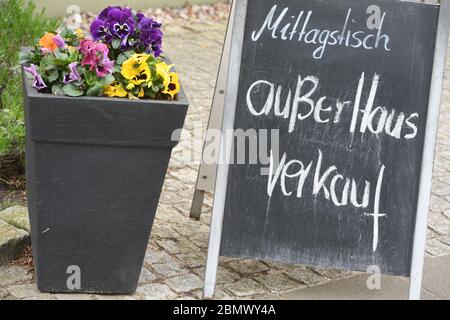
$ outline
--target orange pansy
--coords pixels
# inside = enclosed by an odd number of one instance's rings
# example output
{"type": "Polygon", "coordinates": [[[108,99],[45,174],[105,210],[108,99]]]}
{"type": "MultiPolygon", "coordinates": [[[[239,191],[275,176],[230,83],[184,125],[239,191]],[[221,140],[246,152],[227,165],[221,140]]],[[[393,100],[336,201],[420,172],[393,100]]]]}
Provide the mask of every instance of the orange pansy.
{"type": "Polygon", "coordinates": [[[55,34],[46,32],[43,37],[39,40],[39,46],[40,46],[47,49],[51,51],[55,51],[58,47],[56,43],[52,40],[55,36],[55,34]]]}

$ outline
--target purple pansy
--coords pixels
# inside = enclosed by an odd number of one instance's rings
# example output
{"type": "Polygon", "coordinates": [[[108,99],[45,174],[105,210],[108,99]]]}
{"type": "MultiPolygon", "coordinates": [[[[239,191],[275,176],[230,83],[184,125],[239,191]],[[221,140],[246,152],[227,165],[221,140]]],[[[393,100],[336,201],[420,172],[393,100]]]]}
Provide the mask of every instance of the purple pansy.
{"type": "Polygon", "coordinates": [[[39,91],[40,91],[47,88],[47,86],[42,78],[42,77],[37,70],[36,66],[33,64],[32,63],[30,67],[24,67],[24,70],[32,76],[34,77],[33,84],[32,86],[38,90],[39,91]]]}
{"type": "Polygon", "coordinates": [[[100,19],[96,19],[91,25],[90,27],[90,31],[94,40],[97,41],[102,40],[100,41],[111,42],[112,40],[112,35],[109,28],[109,23],[105,21],[100,19]]]}
{"type": "Polygon", "coordinates": [[[64,48],[66,45],[65,41],[60,34],[57,34],[57,35],[53,37],[53,41],[58,47],[59,48],[64,48]]]}
{"type": "Polygon", "coordinates": [[[98,39],[107,43],[111,43],[114,38],[122,40],[121,41],[122,50],[127,50],[129,46],[129,39],[134,36],[135,30],[135,21],[132,10],[130,8],[114,7],[109,7],[104,9],[92,24],[90,29],[94,40],[98,41],[98,39]]]}
{"type": "Polygon", "coordinates": [[[78,62],[74,62],[68,65],[70,72],[70,73],[64,75],[64,80],[62,81],[66,84],[77,81],[81,81],[81,77],[77,67],[78,67],[78,62]]]}
{"type": "Polygon", "coordinates": [[[145,50],[149,53],[153,53],[157,57],[161,55],[162,51],[162,44],[163,34],[161,30],[161,24],[150,18],[143,16],[139,17],[139,14],[138,17],[139,40],[144,44],[145,50]]]}
{"type": "Polygon", "coordinates": [[[105,43],[111,44],[114,39],[120,39],[120,47],[121,51],[125,51],[133,49],[140,53],[144,52],[153,54],[157,57],[162,54],[162,45],[163,35],[161,29],[161,24],[151,18],[146,17],[143,13],[134,14],[130,8],[124,8],[116,6],[107,8],[102,11],[91,25],[91,33],[95,41],[101,41],[105,43]]]}

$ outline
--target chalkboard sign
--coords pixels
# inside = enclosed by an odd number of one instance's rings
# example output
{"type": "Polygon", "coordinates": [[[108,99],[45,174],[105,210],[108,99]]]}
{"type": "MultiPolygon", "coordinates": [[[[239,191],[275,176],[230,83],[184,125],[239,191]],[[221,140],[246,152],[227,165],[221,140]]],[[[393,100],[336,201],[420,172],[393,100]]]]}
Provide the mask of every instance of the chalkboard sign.
{"type": "Polygon", "coordinates": [[[378,266],[384,274],[410,275],[413,240],[427,112],[439,11],[439,6],[404,3],[398,1],[324,0],[280,1],[248,1],[234,129],[246,131],[275,130],[279,130],[279,157],[270,156],[270,175],[261,175],[261,161],[249,165],[251,149],[238,150],[239,143],[235,143],[236,155],[246,151],[246,164],[230,164],[225,211],[221,255],[276,260],[308,265],[329,266],[365,272],[369,266],[378,266]]]}

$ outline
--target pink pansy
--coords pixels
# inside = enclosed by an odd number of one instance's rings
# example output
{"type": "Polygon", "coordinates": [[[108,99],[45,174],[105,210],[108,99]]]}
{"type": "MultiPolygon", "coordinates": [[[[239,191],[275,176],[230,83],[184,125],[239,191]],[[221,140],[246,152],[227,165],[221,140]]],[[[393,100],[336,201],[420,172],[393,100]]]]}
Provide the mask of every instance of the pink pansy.
{"type": "Polygon", "coordinates": [[[108,56],[109,50],[105,44],[101,43],[96,43],[91,40],[83,40],[80,44],[80,50],[84,57],[82,62],[82,66],[89,65],[91,72],[95,70],[98,77],[104,77],[108,74],[111,74],[114,66],[114,61],[109,60],[108,56]]]}

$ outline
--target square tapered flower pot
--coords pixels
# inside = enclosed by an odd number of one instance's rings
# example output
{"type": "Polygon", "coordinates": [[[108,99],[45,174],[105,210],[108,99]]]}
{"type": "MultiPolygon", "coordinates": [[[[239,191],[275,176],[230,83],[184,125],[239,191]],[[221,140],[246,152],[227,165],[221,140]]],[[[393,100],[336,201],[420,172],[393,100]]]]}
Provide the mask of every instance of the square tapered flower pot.
{"type": "Polygon", "coordinates": [[[30,86],[30,82],[24,77],[26,133],[26,170],[28,199],[36,279],[39,290],[45,292],[57,292],[121,294],[132,294],[136,289],[161,192],[172,150],[178,142],[178,136],[173,132],[183,127],[189,103],[182,89],[174,101],[135,100],[88,97],[73,98],[39,93],[30,86]]]}

